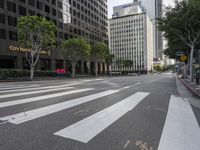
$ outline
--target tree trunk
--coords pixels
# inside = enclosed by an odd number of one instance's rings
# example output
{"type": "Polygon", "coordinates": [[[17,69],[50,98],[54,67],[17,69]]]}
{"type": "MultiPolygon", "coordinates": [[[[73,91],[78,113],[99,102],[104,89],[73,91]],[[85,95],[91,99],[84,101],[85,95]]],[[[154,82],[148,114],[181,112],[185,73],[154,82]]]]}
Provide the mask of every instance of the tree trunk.
{"type": "Polygon", "coordinates": [[[110,76],[112,76],[112,67],[109,63],[109,68],[110,76]]]}
{"type": "Polygon", "coordinates": [[[35,68],[34,66],[30,66],[30,80],[32,80],[34,76],[34,72],[35,68]]]}
{"type": "Polygon", "coordinates": [[[193,70],[192,65],[193,59],[194,49],[194,45],[191,46],[190,59],[190,80],[192,83],[193,79],[193,73],[192,68],[193,70]]]}
{"type": "Polygon", "coordinates": [[[95,77],[99,76],[98,75],[98,72],[97,74],[98,70],[98,64],[99,63],[95,62],[95,77]]]}
{"type": "Polygon", "coordinates": [[[72,78],[76,77],[75,76],[75,67],[76,66],[72,65],[72,78]]]}

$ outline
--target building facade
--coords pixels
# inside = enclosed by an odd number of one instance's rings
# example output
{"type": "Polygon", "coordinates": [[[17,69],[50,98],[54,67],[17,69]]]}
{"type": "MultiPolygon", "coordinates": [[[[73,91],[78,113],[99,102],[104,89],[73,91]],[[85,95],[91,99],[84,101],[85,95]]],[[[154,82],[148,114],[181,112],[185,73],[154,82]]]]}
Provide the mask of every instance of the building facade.
{"type": "MultiPolygon", "coordinates": [[[[150,19],[153,23],[153,29],[154,33],[153,31],[154,37],[154,53],[153,58],[154,56],[154,61],[158,61],[162,59],[163,42],[163,38],[162,34],[157,27],[158,22],[157,19],[161,17],[162,17],[163,0],[138,0],[139,1],[141,1],[141,4],[142,6],[146,11],[149,16],[150,19]]],[[[134,0],[136,1],[137,1],[137,0],[134,0]]]]}
{"type": "MultiPolygon", "coordinates": [[[[17,41],[17,31],[16,27],[17,23],[17,20],[20,16],[33,15],[44,17],[48,20],[53,22],[57,26],[58,30],[56,34],[58,46],[63,40],[71,38],[83,37],[91,43],[100,42],[108,43],[107,14],[107,0],[0,0],[0,68],[8,68],[27,69],[28,65],[25,58],[25,54],[26,48],[20,46],[17,41]]],[[[70,70],[70,64],[68,60],[63,59],[59,49],[58,48],[51,51],[51,53],[45,54],[41,54],[37,67],[38,70],[52,70],[64,68],[70,70]]],[[[83,60],[77,64],[77,71],[81,73],[87,72],[88,66],[87,60],[83,60]]]]}
{"type": "Polygon", "coordinates": [[[127,71],[136,72],[147,73],[152,70],[153,60],[153,25],[149,18],[147,14],[143,9],[140,2],[134,2],[136,3],[132,3],[115,7],[114,6],[113,18],[109,20],[109,44],[111,51],[115,56],[114,65],[113,63],[112,70],[115,71],[127,71]],[[116,63],[121,60],[130,60],[134,63],[129,67],[127,68],[125,67],[121,67],[116,63]]]}

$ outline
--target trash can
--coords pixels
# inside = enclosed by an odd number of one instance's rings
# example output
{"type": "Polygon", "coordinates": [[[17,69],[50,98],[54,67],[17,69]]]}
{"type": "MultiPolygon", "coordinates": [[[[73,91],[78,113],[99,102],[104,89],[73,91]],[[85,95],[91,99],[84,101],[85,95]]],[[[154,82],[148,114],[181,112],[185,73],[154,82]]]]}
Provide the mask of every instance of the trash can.
{"type": "Polygon", "coordinates": [[[196,84],[199,85],[200,75],[200,68],[196,68],[196,84]]]}

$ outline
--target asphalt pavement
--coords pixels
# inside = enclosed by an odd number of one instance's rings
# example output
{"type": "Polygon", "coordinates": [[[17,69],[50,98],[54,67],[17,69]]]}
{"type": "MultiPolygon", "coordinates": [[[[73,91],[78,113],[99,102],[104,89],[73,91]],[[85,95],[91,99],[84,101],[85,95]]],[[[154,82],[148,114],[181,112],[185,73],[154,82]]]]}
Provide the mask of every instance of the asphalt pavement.
{"type": "Polygon", "coordinates": [[[67,80],[55,80],[33,81],[0,83],[0,150],[200,150],[200,100],[193,97],[174,75],[167,72],[166,74],[119,77],[109,77],[67,80]]]}

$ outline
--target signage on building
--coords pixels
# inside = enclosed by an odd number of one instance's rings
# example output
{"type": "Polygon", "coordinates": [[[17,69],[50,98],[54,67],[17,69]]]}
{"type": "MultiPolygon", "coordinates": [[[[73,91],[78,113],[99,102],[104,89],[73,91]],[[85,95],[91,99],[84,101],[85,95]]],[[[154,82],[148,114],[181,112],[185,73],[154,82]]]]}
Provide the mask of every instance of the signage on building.
{"type": "MultiPolygon", "coordinates": [[[[32,49],[26,48],[25,48],[14,46],[11,45],[9,48],[10,51],[19,52],[30,52],[31,50],[32,49]]],[[[45,51],[47,50],[43,50],[39,53],[42,54],[49,55],[50,57],[50,50],[45,51]]]]}

